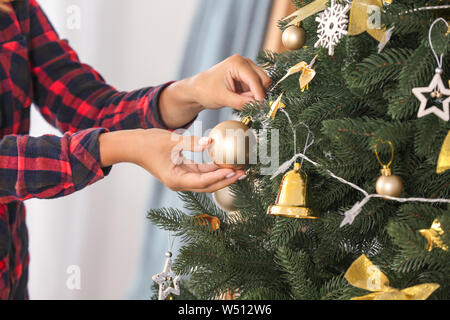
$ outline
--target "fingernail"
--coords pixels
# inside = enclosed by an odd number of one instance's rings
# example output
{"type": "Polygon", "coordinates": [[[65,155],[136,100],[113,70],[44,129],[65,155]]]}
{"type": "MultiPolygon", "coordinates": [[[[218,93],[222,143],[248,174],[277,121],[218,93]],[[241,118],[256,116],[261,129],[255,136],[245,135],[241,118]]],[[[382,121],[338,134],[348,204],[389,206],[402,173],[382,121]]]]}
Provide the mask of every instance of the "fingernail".
{"type": "Polygon", "coordinates": [[[209,144],[211,139],[208,137],[203,137],[198,141],[199,145],[200,145],[204,146],[209,144]]]}
{"type": "Polygon", "coordinates": [[[232,177],[235,176],[236,173],[234,172],[231,173],[226,176],[227,179],[232,177]]]}
{"type": "Polygon", "coordinates": [[[247,176],[247,175],[244,174],[244,175],[239,178],[238,180],[243,180],[248,177],[247,176]]]}

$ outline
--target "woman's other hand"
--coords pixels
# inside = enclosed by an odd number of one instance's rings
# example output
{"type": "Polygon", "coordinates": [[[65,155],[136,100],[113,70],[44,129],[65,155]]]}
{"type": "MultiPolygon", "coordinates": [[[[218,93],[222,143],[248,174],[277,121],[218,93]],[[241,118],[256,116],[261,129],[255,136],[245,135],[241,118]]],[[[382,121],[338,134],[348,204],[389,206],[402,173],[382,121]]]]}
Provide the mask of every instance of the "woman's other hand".
{"type": "Polygon", "coordinates": [[[173,129],[178,128],[186,124],[196,117],[199,112],[205,109],[217,109],[228,106],[233,108],[239,110],[246,104],[250,102],[263,100],[268,89],[271,85],[272,81],[263,70],[248,58],[238,55],[233,56],[216,65],[210,69],[190,78],[173,83],[162,92],[159,103],[160,113],[163,121],[169,129],[173,129]]]}

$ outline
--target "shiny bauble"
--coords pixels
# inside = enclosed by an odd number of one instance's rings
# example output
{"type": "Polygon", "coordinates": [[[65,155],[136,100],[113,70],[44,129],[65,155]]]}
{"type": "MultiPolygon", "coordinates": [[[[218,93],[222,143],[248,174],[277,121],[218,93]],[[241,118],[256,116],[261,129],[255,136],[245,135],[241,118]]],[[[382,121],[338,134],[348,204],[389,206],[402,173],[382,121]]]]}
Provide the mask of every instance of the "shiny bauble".
{"type": "Polygon", "coordinates": [[[210,158],[215,164],[221,168],[242,169],[250,162],[250,148],[255,145],[255,136],[252,130],[249,130],[248,124],[251,120],[245,119],[241,121],[231,120],[223,122],[214,127],[208,136],[214,140],[211,146],[208,150],[210,158]]]}
{"type": "Polygon", "coordinates": [[[219,190],[213,193],[213,198],[218,207],[219,207],[226,212],[233,212],[237,210],[237,209],[234,203],[235,199],[235,198],[229,187],[225,187],[225,188],[219,190]]]}
{"type": "Polygon", "coordinates": [[[400,177],[396,175],[392,174],[391,170],[388,168],[384,168],[382,171],[382,176],[379,177],[376,183],[376,190],[378,194],[383,196],[398,197],[402,194],[403,190],[403,183],[400,177]]]}
{"type": "Polygon", "coordinates": [[[285,47],[289,50],[297,50],[301,48],[305,45],[306,41],[306,33],[304,29],[300,27],[296,26],[290,26],[284,30],[282,34],[282,42],[285,47]]]}

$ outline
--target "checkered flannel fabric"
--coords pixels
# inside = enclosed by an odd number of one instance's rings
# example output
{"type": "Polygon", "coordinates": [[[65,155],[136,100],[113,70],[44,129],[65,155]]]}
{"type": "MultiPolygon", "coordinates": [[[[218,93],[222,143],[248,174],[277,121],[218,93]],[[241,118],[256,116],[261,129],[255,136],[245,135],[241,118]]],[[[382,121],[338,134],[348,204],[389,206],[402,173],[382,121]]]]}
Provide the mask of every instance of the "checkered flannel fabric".
{"type": "Polygon", "coordinates": [[[44,13],[35,0],[18,0],[9,5],[14,9],[11,13],[0,13],[0,295],[0,299],[27,299],[27,281],[29,256],[24,200],[31,198],[54,198],[68,195],[101,179],[108,173],[109,168],[100,168],[98,138],[99,134],[112,130],[140,128],[165,128],[158,111],[158,101],[161,91],[169,84],[128,92],[120,92],[107,84],[98,73],[89,66],[80,62],[77,55],[65,40],[60,39],[44,13]],[[46,120],[62,131],[63,137],[48,135],[40,137],[29,137],[30,107],[33,102],[46,120]]]}

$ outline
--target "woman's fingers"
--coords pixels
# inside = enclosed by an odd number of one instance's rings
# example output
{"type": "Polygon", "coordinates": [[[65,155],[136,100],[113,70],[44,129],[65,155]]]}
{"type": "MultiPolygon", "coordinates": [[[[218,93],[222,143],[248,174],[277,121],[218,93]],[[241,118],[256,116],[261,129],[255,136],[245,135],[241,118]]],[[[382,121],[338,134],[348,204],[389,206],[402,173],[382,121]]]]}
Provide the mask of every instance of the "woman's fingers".
{"type": "Polygon", "coordinates": [[[210,163],[197,163],[192,160],[188,159],[184,159],[186,160],[183,162],[184,167],[189,171],[201,173],[205,173],[215,171],[221,168],[216,165],[216,164],[212,162],[210,163]]]}
{"type": "Polygon", "coordinates": [[[255,101],[255,99],[253,93],[249,92],[243,94],[239,94],[232,92],[227,91],[226,94],[225,92],[226,96],[224,99],[224,104],[232,108],[237,110],[241,110],[243,106],[247,104],[255,101]]]}
{"type": "Polygon", "coordinates": [[[199,189],[193,190],[193,192],[204,193],[212,193],[219,190],[224,188],[246,177],[246,176],[244,173],[243,175],[232,178],[219,181],[218,182],[214,184],[209,186],[208,188],[203,189],[199,189]]]}
{"type": "Polygon", "coordinates": [[[212,192],[224,187],[231,184],[236,182],[240,178],[246,174],[241,170],[236,172],[231,169],[219,169],[214,171],[205,173],[201,173],[185,171],[179,178],[179,185],[182,189],[189,190],[196,192],[212,192]]]}
{"type": "Polygon", "coordinates": [[[263,69],[256,65],[251,59],[247,58],[246,58],[249,65],[253,68],[260,78],[264,87],[265,90],[269,89],[272,84],[273,81],[272,80],[266,73],[263,69]]]}
{"type": "Polygon", "coordinates": [[[184,136],[174,135],[172,137],[172,141],[176,141],[171,150],[171,159],[172,163],[176,165],[180,165],[186,162],[186,158],[182,155],[182,151],[202,152],[208,148],[214,140],[208,137],[184,136]]]}
{"type": "Polygon", "coordinates": [[[270,86],[272,82],[264,70],[257,66],[254,62],[247,58],[237,55],[233,55],[212,68],[193,77],[190,82],[195,102],[207,109],[218,109],[227,106],[240,110],[244,105],[256,101],[262,101],[266,95],[266,91],[270,86]]]}
{"type": "Polygon", "coordinates": [[[206,137],[188,136],[184,136],[174,135],[172,138],[175,143],[172,149],[172,156],[176,155],[181,154],[182,151],[201,152],[207,149],[213,142],[212,138],[206,137]]]}
{"type": "Polygon", "coordinates": [[[235,109],[239,110],[246,104],[254,101],[255,100],[263,100],[265,97],[265,91],[269,88],[272,83],[272,81],[269,76],[250,59],[239,56],[232,57],[233,65],[230,67],[235,71],[230,74],[232,74],[234,85],[232,86],[236,89],[233,93],[227,92],[227,96],[226,101],[228,105],[235,109]]]}
{"type": "Polygon", "coordinates": [[[246,59],[242,58],[238,65],[237,76],[238,78],[234,80],[243,81],[249,88],[256,100],[263,100],[265,96],[265,91],[263,81],[260,76],[246,59]]]}
{"type": "Polygon", "coordinates": [[[205,150],[211,145],[213,141],[212,138],[207,137],[185,136],[180,136],[179,141],[179,146],[183,151],[200,152],[204,151],[205,150]]]}

